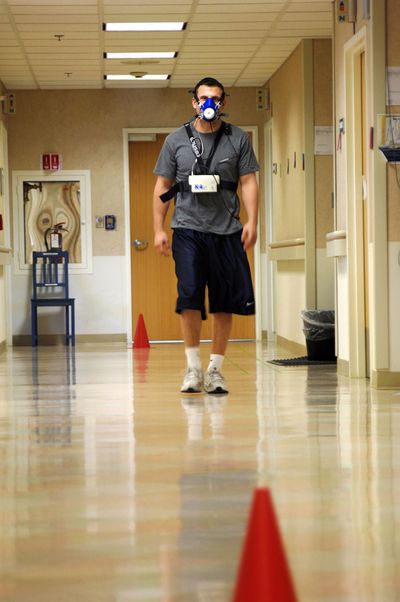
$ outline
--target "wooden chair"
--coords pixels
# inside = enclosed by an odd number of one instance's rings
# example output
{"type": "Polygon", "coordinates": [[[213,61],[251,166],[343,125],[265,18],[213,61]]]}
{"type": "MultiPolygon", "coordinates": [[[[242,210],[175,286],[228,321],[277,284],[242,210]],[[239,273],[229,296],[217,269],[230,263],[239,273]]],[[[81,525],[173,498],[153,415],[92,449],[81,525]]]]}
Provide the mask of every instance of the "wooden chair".
{"type": "Polygon", "coordinates": [[[59,306],[65,308],[65,341],[68,346],[69,342],[75,346],[75,299],[69,296],[68,251],[50,251],[48,252],[33,252],[33,291],[31,303],[32,346],[38,346],[38,324],[37,313],[38,307],[52,307],[59,306]]]}

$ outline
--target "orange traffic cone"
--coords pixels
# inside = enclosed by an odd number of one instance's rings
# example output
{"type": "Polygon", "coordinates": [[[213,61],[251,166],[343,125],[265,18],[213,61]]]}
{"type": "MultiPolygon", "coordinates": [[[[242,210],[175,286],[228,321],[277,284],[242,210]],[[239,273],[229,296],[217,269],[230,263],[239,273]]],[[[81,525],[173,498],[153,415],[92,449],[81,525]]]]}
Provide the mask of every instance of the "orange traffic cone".
{"type": "Polygon", "coordinates": [[[141,348],[149,348],[150,346],[145,325],[143,315],[139,313],[133,344],[134,349],[141,348]]]}
{"type": "Polygon", "coordinates": [[[247,533],[243,550],[233,602],[296,602],[296,596],[279,531],[269,490],[265,488],[255,489],[248,525],[247,533]]]}

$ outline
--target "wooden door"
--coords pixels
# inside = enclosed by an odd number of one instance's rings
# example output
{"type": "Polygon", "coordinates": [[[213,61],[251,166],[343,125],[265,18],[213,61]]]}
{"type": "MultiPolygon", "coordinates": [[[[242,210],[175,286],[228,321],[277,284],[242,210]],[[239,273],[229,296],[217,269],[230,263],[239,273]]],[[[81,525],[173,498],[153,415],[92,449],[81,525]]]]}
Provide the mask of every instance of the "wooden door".
{"type": "MultiPolygon", "coordinates": [[[[139,314],[143,314],[149,339],[153,341],[173,341],[182,339],[179,316],[175,312],[177,294],[176,279],[172,254],[167,258],[158,254],[154,247],[152,200],[156,177],[153,170],[165,138],[165,134],[158,134],[155,142],[141,141],[129,142],[130,206],[131,261],[132,321],[133,334],[139,314]]],[[[234,316],[231,339],[255,339],[255,316],[234,316]]],[[[201,337],[204,341],[211,338],[211,318],[203,322],[201,337]]],[[[169,227],[173,206],[172,200],[166,222],[166,230],[172,239],[172,232],[169,227]]],[[[248,255],[253,274],[253,250],[248,255]]],[[[241,216],[245,213],[242,207],[241,216]]],[[[242,216],[242,223],[246,219],[242,216]]]]}

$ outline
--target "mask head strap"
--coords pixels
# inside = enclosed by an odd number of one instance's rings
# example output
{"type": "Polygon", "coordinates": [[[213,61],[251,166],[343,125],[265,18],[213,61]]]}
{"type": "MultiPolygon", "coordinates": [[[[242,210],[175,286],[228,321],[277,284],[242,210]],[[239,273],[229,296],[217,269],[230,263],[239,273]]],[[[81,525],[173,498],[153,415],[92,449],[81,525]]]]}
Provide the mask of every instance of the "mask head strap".
{"type": "Polygon", "coordinates": [[[197,93],[199,87],[203,85],[210,87],[216,87],[220,88],[221,92],[220,100],[220,104],[223,104],[225,98],[228,94],[226,93],[223,85],[219,81],[214,78],[210,77],[205,77],[198,82],[193,89],[189,90],[189,93],[191,93],[195,99],[198,104],[200,102],[197,93]]]}

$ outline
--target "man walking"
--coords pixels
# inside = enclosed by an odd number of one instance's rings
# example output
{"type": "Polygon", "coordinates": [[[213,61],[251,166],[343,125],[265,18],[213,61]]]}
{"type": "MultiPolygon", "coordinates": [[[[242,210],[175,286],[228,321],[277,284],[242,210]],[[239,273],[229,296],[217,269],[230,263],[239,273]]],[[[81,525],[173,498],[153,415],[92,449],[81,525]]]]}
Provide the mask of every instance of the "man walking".
{"type": "Polygon", "coordinates": [[[178,284],[178,296],[176,310],[180,315],[187,365],[181,391],[187,393],[205,392],[227,394],[228,389],[221,370],[232,325],[232,314],[251,315],[255,313],[254,296],[249,265],[246,253],[257,241],[258,187],[256,176],[259,167],[247,134],[240,128],[222,121],[220,113],[225,104],[225,87],[213,77],[206,77],[197,83],[193,91],[192,105],[196,113],[195,119],[167,136],[154,170],[157,175],[153,201],[155,244],[157,251],[163,255],[169,255],[170,247],[169,238],[164,228],[164,223],[171,199],[176,198],[171,225],[173,230],[172,249],[178,284]],[[206,320],[205,295],[208,288],[209,312],[213,315],[212,344],[210,362],[204,376],[199,351],[202,318],[206,320]],[[239,182],[241,187],[241,197],[247,213],[247,221],[242,225],[239,220],[240,202],[236,192],[239,182]]]}

